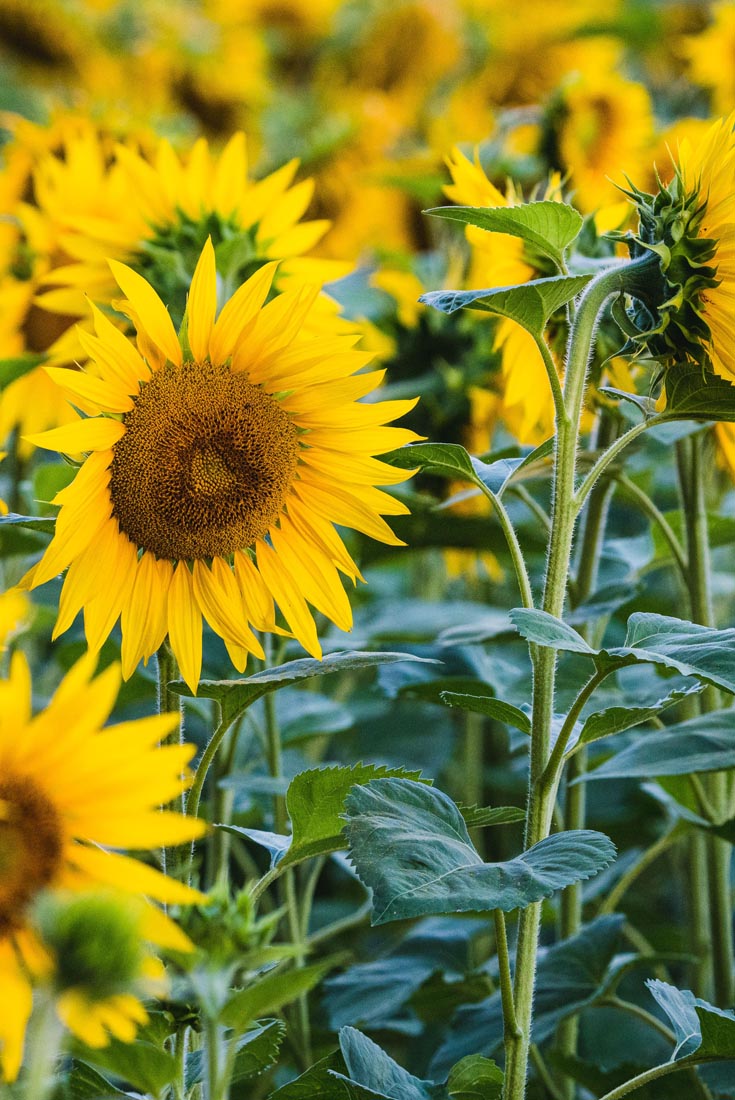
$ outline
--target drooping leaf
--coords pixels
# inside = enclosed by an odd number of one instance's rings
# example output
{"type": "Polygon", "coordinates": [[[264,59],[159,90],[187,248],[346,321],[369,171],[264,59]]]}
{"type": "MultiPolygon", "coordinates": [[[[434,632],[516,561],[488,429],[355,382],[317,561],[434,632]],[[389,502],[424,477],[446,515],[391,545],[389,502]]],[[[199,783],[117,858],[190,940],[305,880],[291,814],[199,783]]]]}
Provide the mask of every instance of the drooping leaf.
{"type": "MultiPolygon", "coordinates": [[[[609,968],[617,952],[624,918],[620,913],[598,918],[583,928],[578,935],[554,945],[541,953],[538,964],[532,1037],[534,1042],[541,1043],[554,1034],[559,1023],[594,1002],[606,983],[609,968]]],[[[492,1055],[503,1043],[503,1017],[500,991],[483,1002],[462,1006],[455,1015],[448,1035],[431,1063],[430,1072],[438,1077],[445,1075],[455,1063],[468,1054],[477,1053],[492,1055]]]]}
{"type": "Polygon", "coordinates": [[[233,992],[220,1013],[220,1022],[242,1033],[256,1019],[277,1011],[314,987],[328,971],[340,962],[340,958],[335,956],[301,968],[293,968],[282,971],[270,972],[248,984],[246,988],[233,992]]]}
{"type": "Polygon", "coordinates": [[[340,1047],[350,1080],[389,1100],[439,1100],[443,1089],[431,1082],[416,1078],[399,1065],[373,1041],[354,1028],[344,1026],[339,1033],[340,1047]]]}
{"type": "Polygon", "coordinates": [[[690,990],[681,990],[658,979],[651,979],[646,982],[650,992],[669,1019],[676,1036],[677,1044],[671,1059],[677,1061],[691,1060],[697,1062],[718,1059],[735,1059],[735,1012],[718,1008],[710,1003],[697,997],[690,990]]]}
{"type": "Polygon", "coordinates": [[[448,706],[483,715],[513,726],[529,736],[531,731],[530,718],[522,711],[513,705],[493,697],[464,694],[448,691],[441,691],[441,698],[448,706]]]}
{"type": "Polygon", "coordinates": [[[735,767],[735,710],[726,709],[699,716],[640,737],[587,775],[587,780],[626,777],[628,778],[692,774],[725,770],[735,767]]]}
{"type": "Polygon", "coordinates": [[[532,246],[534,251],[549,258],[559,269],[563,268],[564,252],[578,236],[583,226],[583,219],[576,209],[570,205],[549,200],[540,200],[507,207],[483,207],[449,206],[428,209],[425,213],[477,227],[492,232],[507,234],[520,238],[532,246]]]}
{"type": "Polygon", "coordinates": [[[479,1055],[468,1055],[451,1068],[447,1084],[447,1091],[451,1100],[500,1100],[504,1076],[502,1071],[492,1060],[479,1055]]]}
{"type": "Polygon", "coordinates": [[[591,280],[592,275],[573,275],[538,279],[516,286],[466,291],[440,291],[425,293],[418,300],[444,313],[451,314],[462,308],[473,308],[515,321],[536,338],[541,338],[548,319],[558,310],[578,295],[591,280]]]}
{"type": "MultiPolygon", "coordinates": [[[[427,660],[407,653],[346,651],[327,654],[322,660],[308,658],[300,659],[256,673],[240,680],[200,680],[197,696],[216,699],[221,703],[223,721],[233,721],[258,699],[284,685],[315,677],[333,673],[358,670],[400,661],[422,661],[427,660]]],[[[171,690],[182,696],[191,696],[193,691],[182,681],[175,681],[169,685],[171,690]]]]}
{"type": "Polygon", "coordinates": [[[735,386],[718,374],[710,371],[705,371],[698,365],[692,363],[678,365],[666,371],[665,380],[667,405],[662,415],[667,419],[685,419],[708,420],[731,422],[735,421],[735,386]]]}
{"type": "Polygon", "coordinates": [[[648,706],[616,706],[592,713],[586,717],[579,738],[578,744],[586,744],[639,725],[657,716],[665,710],[690,695],[699,693],[704,689],[700,683],[689,687],[675,689],[648,706]]]}
{"type": "Polygon", "coordinates": [[[506,863],[485,864],[473,846],[459,808],[441,791],[407,780],[385,778],[353,789],[345,804],[350,854],[361,880],[373,890],[373,925],[410,917],[442,913],[521,909],[568,885],[589,878],[607,866],[615,857],[615,848],[605,835],[586,830],[555,834],[506,863]]]}

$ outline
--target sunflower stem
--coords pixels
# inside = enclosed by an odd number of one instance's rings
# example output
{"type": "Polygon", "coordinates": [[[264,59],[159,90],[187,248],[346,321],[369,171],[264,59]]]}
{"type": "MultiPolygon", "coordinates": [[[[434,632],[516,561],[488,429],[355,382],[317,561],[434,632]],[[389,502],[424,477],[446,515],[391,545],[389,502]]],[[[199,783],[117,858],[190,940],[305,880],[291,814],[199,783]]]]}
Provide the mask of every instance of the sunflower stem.
{"type": "MultiPolygon", "coordinates": [[[[599,315],[611,295],[623,289],[629,276],[633,278],[643,265],[636,261],[599,274],[587,287],[580,301],[570,335],[565,376],[563,408],[557,409],[552,492],[552,518],[542,608],[558,618],[563,611],[570,569],[574,527],[578,509],[575,500],[575,476],[580,421],[588,367],[599,315]]],[[[545,776],[550,753],[556,671],[556,652],[548,647],[532,646],[533,684],[532,726],[529,772],[528,809],[525,846],[529,848],[549,835],[559,775],[545,776]]],[[[542,905],[536,903],[523,910],[520,916],[514,982],[515,1011],[520,1035],[506,1039],[506,1069],[502,1100],[524,1100],[530,1048],[536,966],[542,905]]]]}
{"type": "Polygon", "coordinates": [[[63,1028],[56,1014],[53,995],[50,989],[46,988],[39,993],[28,1029],[26,1043],[25,1069],[22,1093],[23,1100],[46,1100],[55,1085],[54,1069],[61,1047],[63,1028]]]}
{"type": "MultiPolygon", "coordinates": [[[[687,578],[692,618],[704,626],[714,626],[711,584],[710,553],[705,491],[704,432],[698,433],[677,443],[678,470],[683,504],[688,566],[687,578]]],[[[715,1002],[721,1006],[730,1006],[735,995],[733,976],[735,953],[733,945],[731,892],[731,852],[729,843],[714,836],[706,836],[696,850],[698,860],[706,860],[709,904],[709,936],[704,936],[705,928],[698,929],[700,942],[711,944],[712,972],[715,1002]]],[[[726,772],[719,772],[706,777],[705,789],[718,821],[725,820],[728,810],[728,789],[726,772]]],[[[709,685],[696,701],[701,714],[721,709],[720,692],[709,685]]],[[[696,868],[699,877],[705,878],[705,869],[696,868]]]]}

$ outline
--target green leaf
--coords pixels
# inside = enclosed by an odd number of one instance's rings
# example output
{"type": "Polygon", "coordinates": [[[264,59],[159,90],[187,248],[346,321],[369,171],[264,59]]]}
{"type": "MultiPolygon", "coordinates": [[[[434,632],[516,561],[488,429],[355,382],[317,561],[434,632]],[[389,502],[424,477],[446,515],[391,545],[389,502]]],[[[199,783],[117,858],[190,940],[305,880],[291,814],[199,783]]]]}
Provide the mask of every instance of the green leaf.
{"type": "Polygon", "coordinates": [[[526,814],[524,810],[515,806],[488,807],[466,806],[461,803],[458,807],[467,826],[471,828],[479,828],[514,823],[525,820],[526,814]]]}
{"type": "Polygon", "coordinates": [[[11,512],[5,515],[0,515],[0,526],[16,526],[38,532],[53,535],[55,530],[55,519],[38,517],[27,516],[11,512]]]}
{"type": "Polygon", "coordinates": [[[292,824],[292,839],[274,834],[232,826],[220,826],[230,832],[247,836],[272,852],[272,866],[279,864],[283,869],[315,856],[345,849],[347,845],[343,832],[344,822],[342,815],[346,797],[354,784],[363,784],[374,778],[394,777],[418,780],[420,772],[359,763],[353,766],[318,768],[302,772],[295,776],[289,785],[286,795],[286,805],[292,824]]]}
{"type": "Polygon", "coordinates": [[[268,973],[259,979],[254,979],[246,988],[236,991],[227,1001],[220,1014],[221,1023],[242,1032],[256,1019],[277,1011],[314,987],[340,960],[340,956],[333,956],[314,964],[300,968],[268,973]]]}
{"type": "Polygon", "coordinates": [[[487,230],[519,237],[532,247],[534,251],[549,258],[558,268],[563,269],[564,253],[581,232],[583,219],[576,209],[570,205],[549,200],[542,200],[508,207],[476,207],[448,206],[429,209],[425,213],[487,230]]]}
{"type": "Polygon", "coordinates": [[[4,358],[0,358],[0,391],[44,362],[48,356],[44,354],[27,354],[21,356],[4,358]]]}
{"type": "Polygon", "coordinates": [[[735,695],[735,627],[719,630],[671,617],[648,613],[635,613],[629,618],[625,646],[598,650],[593,650],[572,627],[544,611],[521,608],[509,611],[509,617],[521,634],[530,641],[555,649],[585,654],[595,659],[598,668],[612,670],[635,662],[652,663],[674,669],[685,676],[692,676],[735,695]]]}
{"type": "Polygon", "coordinates": [[[671,1059],[677,1061],[689,1061],[693,1063],[710,1060],[735,1058],[735,1013],[715,1006],[697,997],[690,990],[681,990],[660,980],[651,979],[645,983],[652,995],[668,1017],[676,1036],[677,1044],[671,1059]]]}
{"type": "Polygon", "coordinates": [[[361,880],[373,890],[373,925],[394,920],[443,913],[518,909],[550,896],[554,891],[598,873],[615,858],[615,848],[604,834],[583,830],[553,835],[507,863],[485,864],[471,843],[461,812],[448,796],[433,788],[407,780],[385,778],[353,789],[346,801],[347,834],[351,856],[361,880]]]}
{"type": "Polygon", "coordinates": [[[447,1091],[451,1100],[501,1100],[504,1075],[495,1062],[480,1055],[468,1055],[455,1065],[450,1072],[447,1084],[447,1091]]]}
{"type": "Polygon", "coordinates": [[[466,449],[458,444],[446,443],[418,443],[400,448],[380,458],[384,461],[389,461],[391,465],[404,469],[419,468],[425,472],[451,479],[462,479],[474,482],[476,477],[471,458],[466,449]]]}
{"type": "MultiPolygon", "coordinates": [[[[242,680],[200,681],[196,696],[220,700],[222,710],[222,721],[232,722],[258,699],[287,684],[337,672],[351,671],[404,661],[410,661],[437,664],[435,660],[417,657],[409,653],[342,651],[328,654],[321,660],[309,658],[300,659],[256,673],[242,680]]],[[[174,681],[168,686],[177,694],[190,697],[194,694],[183,681],[174,681]]]]}
{"type": "Polygon", "coordinates": [[[551,316],[579,294],[591,280],[592,275],[574,275],[539,279],[517,286],[465,291],[442,291],[430,292],[421,296],[419,301],[447,314],[451,314],[462,308],[471,308],[491,313],[515,321],[536,338],[542,338],[546,323],[551,316]]]}
{"type": "Polygon", "coordinates": [[[652,731],[630,744],[585,777],[588,780],[626,777],[630,778],[692,774],[724,770],[735,767],[735,710],[726,709],[699,716],[661,730],[652,731]]]}
{"type": "Polygon", "coordinates": [[[438,1100],[443,1091],[439,1085],[416,1078],[400,1066],[374,1042],[353,1027],[343,1027],[339,1034],[340,1047],[350,1080],[389,1100],[438,1100]]]}
{"type": "Polygon", "coordinates": [[[567,651],[578,652],[594,656],[596,652],[574,628],[548,613],[538,609],[517,608],[509,611],[509,618],[520,634],[529,641],[545,647],[567,651]]]}
{"type": "Polygon", "coordinates": [[[700,693],[704,686],[698,683],[690,687],[674,689],[650,705],[644,706],[619,706],[592,713],[586,717],[577,743],[583,745],[634,727],[656,717],[665,710],[691,695],[700,693]]]}
{"type": "Polygon", "coordinates": [[[705,371],[695,364],[683,364],[667,370],[665,374],[666,408],[661,415],[665,419],[687,419],[735,422],[735,386],[719,375],[713,372],[705,371]]]}
{"type": "Polygon", "coordinates": [[[138,1090],[156,1095],[162,1092],[166,1085],[177,1078],[178,1068],[176,1059],[165,1051],[138,1037],[135,1042],[130,1044],[114,1039],[107,1046],[87,1053],[86,1057],[101,1068],[128,1082],[138,1090]]]}
{"type": "Polygon", "coordinates": [[[530,718],[522,711],[513,705],[493,697],[464,694],[448,691],[442,691],[439,696],[446,705],[467,711],[484,715],[510,725],[524,733],[530,736],[531,728],[530,718]]]}
{"type": "MultiPolygon", "coordinates": [[[[259,1075],[276,1062],[286,1031],[286,1025],[280,1019],[266,1019],[259,1021],[238,1040],[231,1081],[235,1084],[259,1075]]],[[[204,1050],[192,1051],[187,1060],[186,1086],[187,1090],[204,1079],[204,1050]]]]}
{"type": "Polygon", "coordinates": [[[74,1060],[65,1084],[65,1099],[70,1100],[115,1100],[120,1097],[127,1097],[130,1095],[118,1089],[105,1078],[90,1066],[81,1061],[74,1060]]]}

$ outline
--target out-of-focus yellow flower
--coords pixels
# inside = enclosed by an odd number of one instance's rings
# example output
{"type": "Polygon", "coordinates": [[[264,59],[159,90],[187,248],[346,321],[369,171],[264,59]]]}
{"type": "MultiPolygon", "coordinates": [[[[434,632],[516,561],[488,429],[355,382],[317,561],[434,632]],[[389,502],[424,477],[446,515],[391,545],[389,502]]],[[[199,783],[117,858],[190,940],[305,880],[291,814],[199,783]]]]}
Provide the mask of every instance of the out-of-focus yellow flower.
{"type": "Polygon", "coordinates": [[[695,35],[687,36],[682,43],[683,54],[689,59],[689,74],[691,79],[709,91],[712,97],[712,109],[714,114],[728,114],[735,106],[735,67],[732,60],[735,55],[735,4],[727,0],[712,5],[713,20],[708,28],[695,35]]]}
{"type": "Polygon", "coordinates": [[[617,187],[625,184],[625,174],[634,176],[649,159],[654,130],[652,106],[648,92],[642,84],[627,80],[614,71],[573,75],[563,84],[551,110],[550,120],[561,171],[569,173],[569,186],[574,195],[575,202],[584,213],[592,211],[620,196],[617,187]]]}
{"type": "MultiPolygon", "coordinates": [[[[194,746],[159,746],[159,742],[176,724],[179,717],[170,714],[144,718],[103,730],[102,726],[113,709],[120,683],[120,669],[114,664],[93,680],[95,659],[87,655],[70,670],[45,711],[31,716],[31,674],[22,653],[13,655],[9,678],[0,682],[0,846],[3,874],[0,884],[0,988],[4,1010],[0,1018],[0,1074],[7,1080],[14,1080],[20,1066],[24,1034],[32,1003],[31,977],[49,974],[50,958],[30,923],[30,910],[44,890],[82,892],[104,887],[142,900],[143,896],[171,903],[201,901],[200,893],[110,848],[144,849],[183,842],[201,835],[205,826],[201,820],[161,810],[188,782],[186,766],[194,751],[194,746]]],[[[191,946],[188,939],[165,914],[148,903],[142,911],[142,931],[148,941],[186,951],[191,946]]],[[[74,1028],[74,1014],[67,1021],[74,1028]]]]}
{"type": "Polygon", "coordinates": [[[29,624],[32,611],[32,606],[26,594],[17,588],[12,588],[0,595],[0,654],[6,650],[9,642],[29,624]]]}

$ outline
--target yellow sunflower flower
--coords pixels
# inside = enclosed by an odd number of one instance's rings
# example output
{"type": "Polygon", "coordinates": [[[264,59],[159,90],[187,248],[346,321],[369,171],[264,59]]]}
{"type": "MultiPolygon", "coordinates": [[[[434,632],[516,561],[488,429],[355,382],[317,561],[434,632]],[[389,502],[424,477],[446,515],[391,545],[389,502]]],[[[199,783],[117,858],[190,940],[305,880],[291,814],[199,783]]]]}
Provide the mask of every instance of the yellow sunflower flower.
{"type": "MultiPolygon", "coordinates": [[[[6,1080],[14,1079],[19,1069],[25,1027],[31,1011],[33,977],[47,977],[53,962],[30,924],[30,909],[44,891],[87,892],[100,889],[176,904],[202,900],[200,893],[163,875],[157,870],[111,848],[143,849],[181,843],[203,834],[204,822],[157,808],[177,795],[188,780],[186,765],[195,751],[193,746],[159,746],[159,742],[177,723],[176,715],[153,716],[102,729],[114,706],[121,680],[117,664],[93,678],[95,658],[87,654],[68,672],[46,709],[32,717],[30,673],[24,656],[17,652],[12,658],[9,679],[0,680],[0,859],[3,869],[0,898],[0,1070],[6,1080]]],[[[177,949],[190,949],[188,938],[156,907],[147,903],[142,910],[141,927],[148,941],[177,949]]]]}
{"type": "Polygon", "coordinates": [[[111,266],[127,301],[117,304],[137,325],[139,351],[97,310],[95,337],[80,336],[98,374],[48,369],[78,407],[102,413],[33,438],[39,446],[89,455],[71,485],[56,495],[61,508],[55,536],[27,582],[40,585],[68,566],[55,633],[64,632],[83,607],[88,645],[96,651],[121,615],[123,673],[126,677],[168,637],[187,683],[196,691],[202,661],[202,615],[224,640],[235,667],[244,671],[248,653],[263,655],[252,629],[271,631],[275,626],[274,600],[295,636],[312,655],[322,655],[309,602],[342,629],[351,629],[351,608],[337,570],[355,581],[361,575],[332,525],[347,526],[393,546],[400,543],[381,516],[406,513],[405,506],[374,486],[401,483],[407,475],[372,457],[416,438],[415,432],[384,426],[412,408],[416,401],[358,402],[381,382],[384,371],[356,375],[370,357],[353,350],[354,337],[305,337],[303,329],[319,287],[289,289],[264,306],[276,265],[263,266],[226,303],[216,321],[216,272],[213,245],[208,241],[197,264],[188,301],[183,348],[164,305],[143,277],[115,261],[111,266]]]}
{"type": "Polygon", "coordinates": [[[301,221],[313,195],[313,180],[293,183],[299,161],[293,160],[257,183],[249,179],[245,134],[235,133],[218,157],[213,155],[205,138],[195,142],[187,158],[179,156],[167,140],[161,139],[150,160],[124,145],[118,145],[111,168],[92,158],[92,167],[100,177],[98,185],[105,197],[86,212],[70,201],[90,171],[83,164],[47,157],[34,176],[39,206],[48,217],[64,227],[60,243],[71,262],[50,272],[46,281],[52,288],[37,297],[45,309],[82,316],[87,312],[85,294],[98,303],[108,304],[117,291],[107,260],[123,261],[146,277],[180,320],[190,277],[206,238],[212,235],[229,293],[260,265],[269,260],[281,260],[279,277],[323,284],[347,273],[346,264],[306,256],[330,226],[326,220],[301,221]]]}

